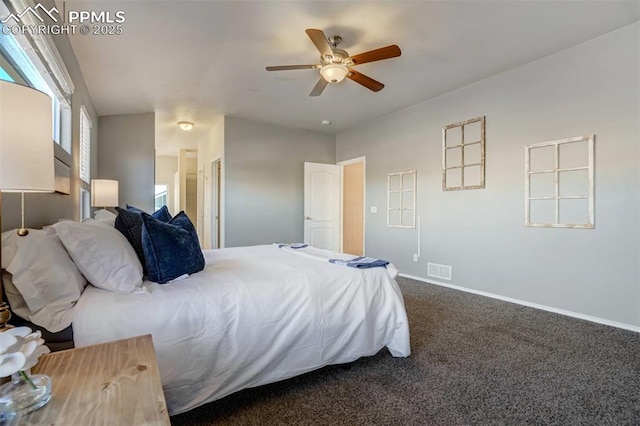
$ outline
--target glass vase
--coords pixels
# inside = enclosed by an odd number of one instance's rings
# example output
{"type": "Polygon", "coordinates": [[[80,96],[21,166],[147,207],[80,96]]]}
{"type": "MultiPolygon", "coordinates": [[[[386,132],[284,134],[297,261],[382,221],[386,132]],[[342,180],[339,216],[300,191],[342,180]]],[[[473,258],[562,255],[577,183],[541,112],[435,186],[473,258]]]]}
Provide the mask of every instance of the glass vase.
{"type": "Polygon", "coordinates": [[[0,387],[0,402],[10,403],[11,408],[20,415],[25,415],[43,406],[48,403],[51,397],[51,380],[48,376],[41,374],[36,374],[32,375],[29,370],[16,372],[11,377],[11,381],[1,386],[0,387]]]}
{"type": "Polygon", "coordinates": [[[20,413],[16,412],[13,406],[11,401],[5,401],[0,401],[0,426],[16,426],[20,424],[21,417],[20,413]]]}

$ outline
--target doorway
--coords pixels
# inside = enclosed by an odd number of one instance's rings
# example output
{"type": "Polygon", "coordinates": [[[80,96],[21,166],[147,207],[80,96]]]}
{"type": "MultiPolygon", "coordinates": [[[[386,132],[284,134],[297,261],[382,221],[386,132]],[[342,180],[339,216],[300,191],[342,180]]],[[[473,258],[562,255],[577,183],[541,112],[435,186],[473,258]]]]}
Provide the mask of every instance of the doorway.
{"type": "Polygon", "coordinates": [[[365,251],[365,173],[366,165],[364,156],[354,159],[341,162],[336,165],[304,162],[304,242],[315,247],[344,252],[358,256],[363,256],[365,251]]]}
{"type": "Polygon", "coordinates": [[[342,219],[342,252],[358,256],[364,256],[364,244],[365,234],[364,230],[365,210],[365,158],[362,157],[339,163],[342,167],[342,209],[341,213],[342,219]]]}

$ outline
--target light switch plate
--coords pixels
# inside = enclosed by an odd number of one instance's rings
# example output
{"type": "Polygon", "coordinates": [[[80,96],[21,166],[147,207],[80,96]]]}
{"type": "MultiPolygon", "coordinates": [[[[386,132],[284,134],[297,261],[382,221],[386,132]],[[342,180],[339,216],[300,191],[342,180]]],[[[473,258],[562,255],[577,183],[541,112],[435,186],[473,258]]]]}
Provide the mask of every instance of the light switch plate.
{"type": "Polygon", "coordinates": [[[377,206],[371,206],[370,208],[370,212],[373,213],[377,213],[377,206]]]}

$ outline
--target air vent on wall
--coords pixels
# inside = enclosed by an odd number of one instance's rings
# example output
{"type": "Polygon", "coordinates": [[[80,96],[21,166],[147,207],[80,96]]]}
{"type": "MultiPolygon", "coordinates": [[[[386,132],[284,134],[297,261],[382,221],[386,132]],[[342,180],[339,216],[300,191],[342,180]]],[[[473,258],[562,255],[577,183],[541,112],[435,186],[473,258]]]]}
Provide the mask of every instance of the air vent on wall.
{"type": "Polygon", "coordinates": [[[451,266],[432,263],[428,263],[428,270],[427,272],[428,276],[441,279],[451,280],[452,269],[451,266]]]}

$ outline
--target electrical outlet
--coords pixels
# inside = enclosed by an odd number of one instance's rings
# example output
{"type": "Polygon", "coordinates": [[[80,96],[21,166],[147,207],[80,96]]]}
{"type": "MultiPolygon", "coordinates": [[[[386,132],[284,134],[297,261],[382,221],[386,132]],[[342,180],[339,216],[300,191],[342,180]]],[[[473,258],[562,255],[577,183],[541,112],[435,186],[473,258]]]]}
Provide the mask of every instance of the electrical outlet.
{"type": "Polygon", "coordinates": [[[418,262],[418,254],[413,254],[413,260],[414,262],[418,262]]]}

